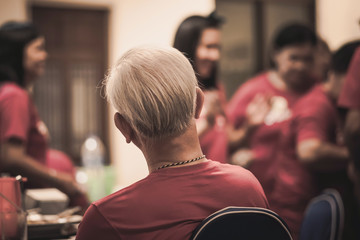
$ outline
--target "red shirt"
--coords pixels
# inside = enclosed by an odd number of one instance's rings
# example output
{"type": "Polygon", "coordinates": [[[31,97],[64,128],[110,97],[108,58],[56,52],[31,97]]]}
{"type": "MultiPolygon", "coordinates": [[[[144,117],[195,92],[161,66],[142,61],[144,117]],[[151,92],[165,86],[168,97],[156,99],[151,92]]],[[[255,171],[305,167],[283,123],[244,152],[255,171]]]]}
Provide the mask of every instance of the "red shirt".
{"type": "Polygon", "coordinates": [[[258,93],[271,97],[272,105],[271,110],[266,119],[266,123],[258,127],[251,137],[250,142],[250,147],[255,155],[255,159],[250,166],[249,170],[256,176],[262,185],[266,194],[267,195],[271,193],[274,183],[274,178],[271,166],[275,160],[275,157],[279,147],[277,139],[279,139],[281,131],[281,123],[291,117],[291,108],[300,95],[280,90],[273,86],[268,77],[268,73],[259,75],[243,84],[236,92],[228,105],[227,113],[230,121],[237,128],[243,124],[246,118],[246,110],[248,105],[258,93]]]}
{"type": "Polygon", "coordinates": [[[0,86],[0,143],[12,137],[20,139],[25,143],[27,154],[43,164],[46,162],[46,151],[48,147],[46,136],[47,131],[45,125],[39,118],[37,110],[30,97],[26,91],[13,83],[5,83],[0,86]]]}
{"type": "Polygon", "coordinates": [[[339,95],[338,105],[342,107],[356,109],[360,109],[360,54],[360,47],[358,47],[352,58],[343,87],[340,96],[339,95]]]}
{"type": "Polygon", "coordinates": [[[189,239],[193,231],[203,219],[214,212],[227,206],[243,206],[268,208],[268,204],[260,184],[250,172],[240,167],[227,164],[222,164],[215,161],[208,160],[199,164],[174,168],[167,168],[158,170],[150,174],[144,179],[132,185],[94,203],[87,210],[82,221],[79,226],[76,239],[80,240],[103,239],[109,240],[114,239],[166,239],[179,240],[189,239]]]}
{"type": "MultiPolygon", "coordinates": [[[[227,120],[225,116],[220,115],[216,117],[215,124],[212,129],[211,129],[199,138],[201,147],[204,154],[210,159],[223,163],[227,163],[228,153],[227,148],[228,144],[228,140],[226,130],[226,125],[227,120]]],[[[219,90],[217,90],[217,94],[219,98],[221,104],[225,112],[226,98],[225,91],[222,85],[219,85],[219,90]]],[[[208,91],[204,91],[204,97],[205,99],[203,108],[200,117],[197,121],[200,121],[206,118],[207,108],[206,100],[207,92],[208,91]]]]}
{"type": "Polygon", "coordinates": [[[338,124],[335,103],[331,101],[324,91],[321,85],[314,87],[302,98],[297,102],[293,108],[293,117],[282,124],[281,148],[278,148],[278,152],[276,168],[276,174],[277,178],[273,193],[268,196],[269,202],[271,209],[278,213],[288,224],[295,238],[298,236],[305,209],[310,199],[314,197],[319,191],[321,186],[319,181],[323,176],[321,174],[312,172],[308,169],[298,160],[296,152],[296,146],[302,141],[309,139],[317,139],[327,142],[336,143],[336,133],[338,124]]]}
{"type": "MultiPolygon", "coordinates": [[[[74,167],[70,158],[63,153],[55,150],[50,150],[48,147],[48,133],[45,124],[40,120],[37,109],[27,91],[13,83],[7,82],[0,85],[0,143],[12,138],[16,138],[22,140],[26,147],[26,153],[40,163],[54,169],[72,174],[74,174],[74,167]]],[[[0,162],[0,171],[2,171],[1,164],[0,162]]]]}

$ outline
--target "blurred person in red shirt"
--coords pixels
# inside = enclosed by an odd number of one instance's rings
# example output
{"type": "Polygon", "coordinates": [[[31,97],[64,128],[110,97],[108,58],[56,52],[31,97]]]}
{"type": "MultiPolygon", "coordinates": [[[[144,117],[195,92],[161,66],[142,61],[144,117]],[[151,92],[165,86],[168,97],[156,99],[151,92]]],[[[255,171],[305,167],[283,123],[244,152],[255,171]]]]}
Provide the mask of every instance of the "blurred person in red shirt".
{"type": "Polygon", "coordinates": [[[36,107],[33,102],[30,91],[32,84],[45,72],[45,62],[47,58],[47,53],[45,49],[45,41],[44,37],[40,35],[34,25],[28,22],[7,22],[0,27],[0,151],[0,171],[15,176],[19,174],[29,179],[25,186],[34,188],[45,187],[55,187],[69,196],[71,205],[80,205],[85,209],[88,205],[88,201],[84,193],[82,193],[75,180],[75,170],[72,162],[67,155],[59,151],[49,148],[48,143],[48,133],[45,124],[41,121],[36,107]]]}
{"type": "Polygon", "coordinates": [[[204,106],[199,119],[197,119],[197,127],[202,149],[208,158],[223,163],[227,162],[228,155],[227,146],[227,132],[226,134],[227,119],[225,115],[226,99],[225,89],[222,83],[218,78],[218,68],[221,52],[221,35],[220,28],[224,20],[214,12],[207,16],[200,16],[196,15],[186,18],[179,26],[176,33],[173,46],[185,55],[191,63],[196,74],[199,84],[205,95],[204,106]]]}
{"type": "Polygon", "coordinates": [[[292,114],[292,108],[296,101],[311,88],[316,81],[312,75],[317,38],[314,32],[305,25],[294,23],[282,27],[275,35],[272,45],[272,61],[274,68],[251,79],[241,85],[228,104],[227,114],[231,123],[236,130],[229,135],[229,148],[232,153],[231,159],[231,163],[247,167],[259,180],[263,187],[266,195],[270,194],[273,190],[275,178],[272,166],[274,164],[279,147],[279,139],[281,132],[281,123],[291,118],[292,114]]]}
{"type": "MultiPolygon", "coordinates": [[[[277,157],[277,161],[274,166],[276,178],[274,189],[268,196],[271,209],[278,213],[289,225],[295,239],[297,239],[306,207],[310,200],[326,188],[336,188],[342,195],[346,211],[350,214],[353,210],[352,206],[354,197],[351,193],[352,186],[347,176],[346,170],[349,162],[349,153],[342,140],[340,118],[336,105],[350,61],[356,49],[360,45],[360,41],[346,43],[333,54],[327,81],[316,85],[297,101],[292,109],[293,114],[291,118],[283,123],[277,157]]],[[[345,226],[345,231],[351,224],[346,221],[345,226]]]]}

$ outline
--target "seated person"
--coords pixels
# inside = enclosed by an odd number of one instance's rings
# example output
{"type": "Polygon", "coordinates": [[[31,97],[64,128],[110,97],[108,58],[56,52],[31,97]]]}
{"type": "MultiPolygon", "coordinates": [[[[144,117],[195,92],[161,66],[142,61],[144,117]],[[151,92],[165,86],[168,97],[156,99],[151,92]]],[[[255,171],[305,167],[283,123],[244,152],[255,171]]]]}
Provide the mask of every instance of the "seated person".
{"type": "Polygon", "coordinates": [[[206,159],[202,152],[197,134],[196,121],[200,114],[205,96],[198,86],[194,71],[190,63],[182,53],[174,48],[148,47],[138,47],[130,50],[124,54],[113,68],[106,81],[106,93],[109,100],[116,110],[114,118],[116,126],[124,136],[127,143],[133,142],[144,154],[150,174],[144,179],[93,203],[87,210],[79,227],[76,239],[80,240],[87,239],[189,239],[193,231],[201,221],[214,212],[228,206],[239,206],[268,208],[268,204],[260,183],[249,171],[239,166],[224,164],[206,159]]]}
{"type": "Polygon", "coordinates": [[[47,129],[43,121],[41,120],[36,107],[33,101],[30,89],[34,83],[45,72],[45,64],[47,57],[47,53],[45,49],[45,39],[37,30],[33,24],[28,22],[7,22],[0,27],[0,172],[9,174],[13,176],[20,175],[29,179],[25,186],[28,188],[36,188],[47,187],[56,188],[65,193],[70,199],[70,205],[79,205],[83,207],[83,211],[87,208],[88,204],[87,198],[78,185],[75,180],[75,168],[70,158],[65,154],[50,148],[47,129]]]}

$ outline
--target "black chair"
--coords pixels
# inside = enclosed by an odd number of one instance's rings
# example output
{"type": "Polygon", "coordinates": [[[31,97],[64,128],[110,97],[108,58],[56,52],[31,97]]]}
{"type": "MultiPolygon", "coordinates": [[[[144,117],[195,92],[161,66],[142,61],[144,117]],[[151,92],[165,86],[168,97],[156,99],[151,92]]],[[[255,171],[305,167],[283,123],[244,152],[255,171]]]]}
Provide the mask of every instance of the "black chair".
{"type": "Polygon", "coordinates": [[[322,194],[314,198],[309,204],[306,210],[300,233],[300,240],[340,240],[342,236],[343,229],[344,223],[344,208],[342,200],[340,195],[337,190],[331,189],[326,189],[322,194]]]}
{"type": "Polygon", "coordinates": [[[290,232],[286,224],[277,214],[270,210],[261,208],[247,207],[228,207],[214,213],[205,219],[195,230],[191,238],[191,240],[243,240],[262,240],[266,239],[287,240],[292,240],[290,232]]]}

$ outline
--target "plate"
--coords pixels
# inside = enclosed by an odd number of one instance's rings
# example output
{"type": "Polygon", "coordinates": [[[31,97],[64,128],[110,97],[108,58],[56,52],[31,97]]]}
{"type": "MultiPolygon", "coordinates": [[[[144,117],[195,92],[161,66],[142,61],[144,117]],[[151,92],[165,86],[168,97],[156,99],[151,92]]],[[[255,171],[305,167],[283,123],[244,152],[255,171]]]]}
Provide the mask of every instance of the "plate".
{"type": "Polygon", "coordinates": [[[43,215],[41,221],[34,221],[28,222],[28,239],[49,239],[64,238],[76,235],[77,227],[78,223],[82,220],[82,216],[78,215],[74,215],[66,218],[57,218],[55,221],[55,215],[43,215]],[[50,221],[49,223],[49,219],[53,219],[50,221]]]}

